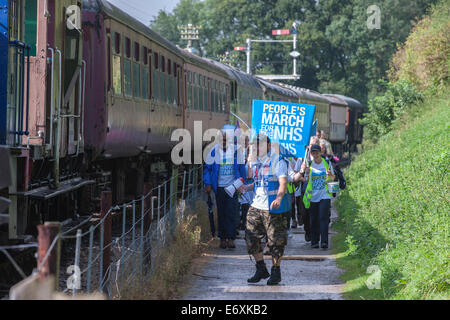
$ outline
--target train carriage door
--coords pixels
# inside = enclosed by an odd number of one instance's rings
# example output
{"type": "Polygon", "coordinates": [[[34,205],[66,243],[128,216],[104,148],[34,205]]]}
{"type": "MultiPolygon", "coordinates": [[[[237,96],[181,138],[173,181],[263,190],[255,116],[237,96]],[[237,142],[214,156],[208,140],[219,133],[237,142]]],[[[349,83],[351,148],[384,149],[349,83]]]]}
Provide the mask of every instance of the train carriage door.
{"type": "Polygon", "coordinates": [[[76,4],[70,5],[73,1],[63,8],[63,19],[64,23],[63,27],[63,63],[62,98],[62,103],[60,113],[62,146],[61,147],[61,157],[67,154],[71,155],[79,153],[79,147],[81,131],[82,85],[82,63],[81,38],[82,34],[81,29],[81,8],[76,4]]]}
{"type": "Polygon", "coordinates": [[[1,1],[5,3],[5,9],[2,13],[6,13],[3,19],[6,23],[1,27],[7,26],[7,30],[2,30],[1,36],[6,35],[6,38],[1,40],[6,46],[2,49],[1,55],[6,54],[7,62],[5,65],[7,69],[6,74],[6,78],[2,80],[2,90],[6,91],[6,106],[0,106],[7,110],[2,110],[1,121],[2,133],[0,140],[9,145],[16,145],[20,143],[19,136],[10,132],[17,132],[20,128],[20,107],[23,101],[23,80],[21,76],[24,65],[20,47],[12,45],[13,41],[23,42],[24,26],[24,1],[18,0],[9,0],[9,9],[8,6],[8,1],[1,1]]]}

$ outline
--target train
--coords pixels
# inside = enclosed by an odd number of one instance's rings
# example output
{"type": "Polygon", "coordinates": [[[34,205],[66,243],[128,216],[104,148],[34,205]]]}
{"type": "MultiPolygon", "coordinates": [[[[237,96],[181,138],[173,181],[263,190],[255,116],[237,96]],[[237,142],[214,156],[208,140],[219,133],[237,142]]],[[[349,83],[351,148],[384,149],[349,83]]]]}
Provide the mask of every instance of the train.
{"type": "Polygon", "coordinates": [[[155,184],[171,175],[174,165],[170,160],[171,151],[178,142],[171,140],[172,132],[179,128],[188,129],[193,136],[195,122],[201,121],[203,131],[239,121],[251,126],[252,101],[256,99],[291,102],[317,105],[318,129],[326,132],[336,152],[354,149],[362,141],[363,129],[358,121],[366,109],[355,99],[337,94],[321,94],[315,91],[266,80],[214,60],[198,56],[175,45],[127,13],[105,0],[0,0],[0,26],[0,145],[4,145],[9,149],[12,184],[0,191],[1,196],[9,199],[8,224],[8,239],[21,242],[28,236],[36,236],[36,226],[46,221],[65,221],[77,216],[88,215],[101,190],[112,190],[115,204],[143,193],[144,182],[155,184]]]}

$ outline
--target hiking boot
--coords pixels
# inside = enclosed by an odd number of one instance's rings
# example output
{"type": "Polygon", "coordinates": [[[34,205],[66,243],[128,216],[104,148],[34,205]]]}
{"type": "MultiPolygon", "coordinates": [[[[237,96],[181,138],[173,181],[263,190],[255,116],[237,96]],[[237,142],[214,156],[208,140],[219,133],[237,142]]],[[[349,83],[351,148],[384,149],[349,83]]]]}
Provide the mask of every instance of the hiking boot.
{"type": "Polygon", "coordinates": [[[220,248],[222,249],[226,249],[227,247],[227,241],[225,239],[221,239],[220,242],[220,248]]]}
{"type": "Polygon", "coordinates": [[[281,271],[280,267],[273,266],[271,270],[271,274],[270,277],[267,282],[267,285],[276,285],[280,283],[281,281],[281,271]]]}
{"type": "Polygon", "coordinates": [[[266,267],[264,260],[263,260],[256,262],[256,272],[253,277],[247,280],[249,284],[250,283],[257,283],[263,279],[266,279],[270,277],[270,275],[266,267]]]}
{"type": "Polygon", "coordinates": [[[236,247],[236,246],[234,242],[234,240],[229,239],[227,243],[227,247],[231,249],[237,248],[236,247]]]}

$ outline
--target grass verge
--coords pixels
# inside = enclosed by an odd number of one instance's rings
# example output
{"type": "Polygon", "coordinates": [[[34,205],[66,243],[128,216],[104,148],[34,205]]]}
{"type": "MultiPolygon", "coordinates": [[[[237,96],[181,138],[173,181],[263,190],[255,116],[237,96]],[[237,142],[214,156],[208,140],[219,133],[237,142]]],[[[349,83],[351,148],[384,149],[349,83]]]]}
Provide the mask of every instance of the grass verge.
{"type": "Polygon", "coordinates": [[[189,271],[192,260],[209,247],[211,241],[207,204],[203,201],[197,201],[194,208],[187,207],[185,213],[185,217],[177,227],[174,233],[174,237],[170,242],[155,258],[155,268],[151,276],[147,278],[138,280],[122,289],[121,296],[121,300],[167,300],[177,298],[181,293],[182,283],[189,271]]]}
{"type": "Polygon", "coordinates": [[[448,195],[450,191],[449,175],[450,161],[450,96],[447,91],[440,96],[426,98],[425,102],[416,106],[395,123],[395,130],[380,139],[376,145],[365,146],[364,153],[357,157],[347,172],[348,188],[341,195],[337,202],[339,219],[332,227],[339,232],[334,238],[338,266],[346,271],[341,277],[347,284],[344,290],[344,296],[349,299],[450,299],[450,203],[448,195]],[[365,281],[373,285],[377,275],[374,271],[378,269],[380,289],[369,289],[365,281]]]}

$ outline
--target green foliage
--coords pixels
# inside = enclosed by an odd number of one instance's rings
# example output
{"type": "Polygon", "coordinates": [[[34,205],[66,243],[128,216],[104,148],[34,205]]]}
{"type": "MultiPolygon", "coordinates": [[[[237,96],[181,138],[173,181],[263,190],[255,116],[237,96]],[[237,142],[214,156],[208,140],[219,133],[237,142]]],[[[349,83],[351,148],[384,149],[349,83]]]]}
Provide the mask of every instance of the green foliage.
{"type": "Polygon", "coordinates": [[[450,202],[448,196],[450,189],[450,97],[448,91],[441,96],[430,97],[415,107],[422,112],[420,116],[406,114],[397,121],[403,125],[381,138],[378,144],[369,148],[353,162],[346,174],[348,187],[338,199],[339,221],[335,226],[345,240],[351,254],[351,265],[343,265],[352,269],[352,279],[345,278],[350,282],[354,281],[352,290],[347,292],[350,298],[399,299],[450,299],[450,240],[449,236],[450,220],[450,202]],[[364,281],[356,281],[366,275],[366,268],[370,265],[377,265],[382,271],[382,290],[367,290],[364,281]]]}
{"type": "MultiPolygon", "coordinates": [[[[271,30],[290,28],[295,20],[300,22],[298,50],[301,54],[299,61],[299,73],[303,76],[300,80],[291,84],[324,92],[340,93],[354,97],[365,104],[369,98],[376,96],[382,89],[377,81],[386,76],[390,59],[397,49],[396,45],[405,41],[413,25],[413,21],[421,17],[435,0],[386,0],[382,1],[364,0],[268,0],[260,1],[238,0],[181,0],[172,13],[160,12],[156,19],[151,23],[151,27],[176,44],[185,47],[187,42],[181,40],[176,26],[190,23],[202,26],[199,42],[194,42],[194,46],[205,56],[215,59],[220,55],[230,50],[233,65],[245,70],[247,56],[242,52],[232,52],[233,46],[244,46],[247,38],[258,39],[271,38],[271,30]],[[368,30],[366,22],[368,18],[367,7],[375,4],[381,8],[381,29],[368,30]]],[[[288,55],[292,48],[291,44],[269,44],[255,43],[252,47],[252,72],[256,74],[269,73],[288,74],[292,73],[292,62],[288,55]]],[[[275,39],[292,39],[292,36],[280,36],[275,39]]]]}
{"type": "Polygon", "coordinates": [[[425,17],[415,26],[413,31],[406,41],[404,45],[400,46],[392,61],[389,76],[394,81],[401,79],[410,81],[423,90],[433,90],[446,87],[449,83],[450,75],[450,2],[446,1],[441,1],[432,8],[430,15],[425,17]]]}
{"type": "Polygon", "coordinates": [[[393,121],[396,119],[409,109],[408,107],[418,102],[423,100],[423,94],[415,88],[416,87],[407,81],[403,80],[393,83],[380,80],[379,82],[387,89],[383,96],[378,96],[369,101],[369,113],[361,120],[361,124],[365,125],[365,136],[373,140],[387,133],[391,130],[393,121]]]}

